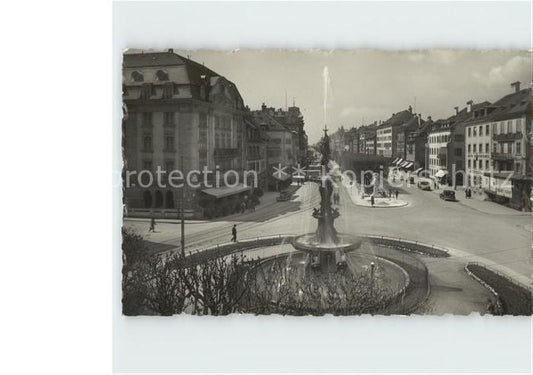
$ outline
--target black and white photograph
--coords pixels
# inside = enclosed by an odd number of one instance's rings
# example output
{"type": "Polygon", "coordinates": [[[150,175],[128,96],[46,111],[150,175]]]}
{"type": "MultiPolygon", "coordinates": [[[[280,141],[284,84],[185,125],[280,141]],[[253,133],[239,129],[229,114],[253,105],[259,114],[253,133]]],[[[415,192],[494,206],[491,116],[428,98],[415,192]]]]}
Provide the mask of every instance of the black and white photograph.
{"type": "Polygon", "coordinates": [[[470,315],[528,315],[532,313],[531,223],[533,158],[531,52],[523,50],[466,50],[440,49],[385,51],[368,49],[295,51],[278,49],[204,50],[133,48],[122,51],[122,153],[123,157],[122,308],[123,315],[226,315],[234,313],[264,315],[470,315]]]}

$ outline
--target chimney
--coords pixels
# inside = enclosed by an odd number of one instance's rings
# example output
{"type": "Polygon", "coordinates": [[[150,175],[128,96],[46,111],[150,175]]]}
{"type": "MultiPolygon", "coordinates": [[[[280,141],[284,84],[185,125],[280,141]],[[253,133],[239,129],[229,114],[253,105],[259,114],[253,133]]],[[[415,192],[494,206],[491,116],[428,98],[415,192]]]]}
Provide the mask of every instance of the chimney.
{"type": "Polygon", "coordinates": [[[418,117],[417,121],[418,119],[418,124],[420,127],[421,123],[421,115],[419,112],[418,117]]]}
{"type": "Polygon", "coordinates": [[[471,100],[470,100],[466,103],[467,105],[467,111],[469,114],[472,110],[473,101],[471,100]]]}
{"type": "Polygon", "coordinates": [[[266,111],[267,108],[264,102],[263,101],[261,108],[261,109],[263,112],[266,111]]]}
{"type": "Polygon", "coordinates": [[[169,48],[168,51],[168,53],[173,54],[174,53],[172,48],[169,48]]]}
{"type": "Polygon", "coordinates": [[[432,117],[430,116],[428,116],[428,121],[432,121],[432,117]]]}
{"type": "Polygon", "coordinates": [[[514,87],[514,91],[515,93],[520,91],[520,86],[521,82],[519,81],[517,81],[510,84],[511,87],[514,87]]]}
{"type": "Polygon", "coordinates": [[[413,106],[409,105],[408,109],[411,114],[412,112],[412,107],[413,106]]]}
{"type": "Polygon", "coordinates": [[[459,111],[459,107],[457,106],[454,107],[455,111],[456,116],[457,115],[459,111]]]}

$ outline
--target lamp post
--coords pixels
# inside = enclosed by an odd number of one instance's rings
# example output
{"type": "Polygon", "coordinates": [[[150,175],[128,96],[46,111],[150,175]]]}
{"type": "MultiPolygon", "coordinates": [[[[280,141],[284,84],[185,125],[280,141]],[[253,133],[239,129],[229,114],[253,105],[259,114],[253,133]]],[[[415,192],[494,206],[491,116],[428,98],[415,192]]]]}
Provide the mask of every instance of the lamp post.
{"type": "MultiPolygon", "coordinates": [[[[184,217],[185,219],[184,200],[185,202],[184,196],[185,184],[183,184],[180,190],[180,201],[181,221],[180,225],[181,233],[181,253],[182,257],[185,257],[185,222],[184,217]]],[[[181,167],[183,170],[183,150],[182,148],[181,152],[180,161],[181,167]]]]}

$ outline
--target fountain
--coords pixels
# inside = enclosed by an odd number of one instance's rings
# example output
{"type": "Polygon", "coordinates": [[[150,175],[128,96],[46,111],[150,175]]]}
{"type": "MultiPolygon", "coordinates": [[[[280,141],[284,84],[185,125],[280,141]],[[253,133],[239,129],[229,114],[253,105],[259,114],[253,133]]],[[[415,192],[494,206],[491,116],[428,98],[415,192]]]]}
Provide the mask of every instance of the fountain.
{"type": "MultiPolygon", "coordinates": [[[[392,313],[405,311],[424,298],[423,292],[416,296],[407,287],[413,283],[419,283],[416,290],[425,291],[428,285],[424,281],[424,268],[419,267],[415,261],[404,255],[399,256],[386,240],[337,232],[334,223],[340,216],[339,209],[332,206],[332,196],[337,177],[332,168],[331,152],[327,126],[325,126],[320,146],[322,155],[321,164],[321,179],[317,180],[320,197],[320,206],[313,209],[312,217],[318,221],[315,232],[293,236],[287,236],[287,242],[283,239],[280,244],[268,246],[277,252],[282,251],[280,255],[274,255],[263,260],[251,272],[253,283],[251,310],[257,311],[256,303],[262,306],[261,311],[295,314],[319,314],[330,313],[346,315],[381,312],[392,313]],[[404,297],[411,295],[409,303],[404,305],[404,297]]],[[[329,74],[326,66],[324,72],[324,121],[327,125],[327,96],[329,81],[329,74]]],[[[408,248],[412,245],[398,242],[392,246],[408,248]]]]}
{"type": "Polygon", "coordinates": [[[337,232],[334,225],[334,220],[340,216],[338,209],[332,207],[331,199],[334,183],[332,178],[329,174],[330,154],[329,137],[327,133],[327,127],[324,127],[324,136],[321,143],[322,160],[321,158],[322,172],[321,181],[319,189],[321,199],[319,208],[314,209],[312,215],[319,222],[315,233],[306,234],[296,237],[293,241],[293,247],[308,254],[313,268],[329,272],[335,271],[339,267],[346,267],[346,252],[355,250],[361,246],[361,239],[351,235],[343,234],[337,232]]]}

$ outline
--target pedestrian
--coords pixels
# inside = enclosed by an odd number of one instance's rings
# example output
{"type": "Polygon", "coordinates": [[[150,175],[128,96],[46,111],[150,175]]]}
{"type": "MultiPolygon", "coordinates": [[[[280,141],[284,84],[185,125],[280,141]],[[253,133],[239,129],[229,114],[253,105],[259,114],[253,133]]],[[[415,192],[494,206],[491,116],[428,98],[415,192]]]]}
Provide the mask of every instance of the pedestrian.
{"type": "Polygon", "coordinates": [[[236,225],[235,223],[232,229],[232,235],[231,242],[237,242],[237,232],[236,225]]]}
{"type": "Polygon", "coordinates": [[[371,200],[370,198],[371,206],[373,209],[374,207],[375,201],[374,196],[375,195],[371,195],[371,200]]]}
{"type": "Polygon", "coordinates": [[[155,222],[155,218],[152,216],[151,218],[149,231],[147,232],[155,232],[155,227],[156,223],[155,222]]]}
{"type": "Polygon", "coordinates": [[[396,201],[398,198],[399,193],[398,190],[395,191],[395,195],[396,201]]]}

